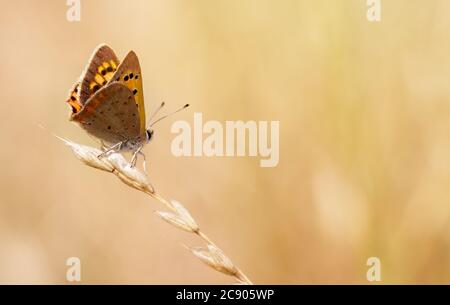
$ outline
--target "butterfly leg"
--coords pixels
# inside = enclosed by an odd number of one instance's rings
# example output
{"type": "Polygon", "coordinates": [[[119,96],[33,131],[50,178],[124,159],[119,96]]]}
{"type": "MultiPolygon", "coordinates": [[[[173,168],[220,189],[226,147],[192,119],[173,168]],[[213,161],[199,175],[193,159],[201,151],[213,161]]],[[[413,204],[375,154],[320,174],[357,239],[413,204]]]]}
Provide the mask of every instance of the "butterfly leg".
{"type": "Polygon", "coordinates": [[[121,148],[123,144],[123,142],[120,142],[108,148],[103,152],[99,155],[97,156],[98,158],[102,158],[107,154],[112,151],[120,151],[121,148]]]}
{"type": "Polygon", "coordinates": [[[143,146],[140,146],[139,148],[134,151],[131,161],[131,166],[134,167],[136,166],[137,160],[137,155],[141,153],[141,150],[143,146]]]}
{"type": "Polygon", "coordinates": [[[147,172],[146,165],[146,159],[145,154],[141,151],[139,151],[138,154],[142,156],[144,160],[143,161],[143,167],[145,172],[147,172]]]}

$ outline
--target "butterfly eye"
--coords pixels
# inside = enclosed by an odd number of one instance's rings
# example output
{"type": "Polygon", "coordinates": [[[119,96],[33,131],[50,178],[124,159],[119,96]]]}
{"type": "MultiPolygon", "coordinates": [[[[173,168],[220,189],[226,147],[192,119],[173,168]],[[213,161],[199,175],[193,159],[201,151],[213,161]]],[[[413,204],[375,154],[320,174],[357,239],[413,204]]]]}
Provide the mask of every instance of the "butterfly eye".
{"type": "Polygon", "coordinates": [[[147,129],[146,132],[147,138],[147,142],[149,142],[152,138],[154,131],[149,129],[147,129]]]}

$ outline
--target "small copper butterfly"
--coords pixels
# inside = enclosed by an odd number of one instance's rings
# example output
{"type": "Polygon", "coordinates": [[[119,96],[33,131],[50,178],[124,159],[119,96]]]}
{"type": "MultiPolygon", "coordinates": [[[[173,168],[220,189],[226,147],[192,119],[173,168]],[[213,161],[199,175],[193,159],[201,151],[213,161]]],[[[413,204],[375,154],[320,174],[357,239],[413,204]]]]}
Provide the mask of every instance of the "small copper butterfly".
{"type": "MultiPolygon", "coordinates": [[[[153,130],[146,127],[146,121],[141,69],[138,58],[134,51],[130,51],[121,64],[113,50],[105,43],[96,48],[87,66],[79,79],[72,88],[67,102],[73,110],[69,120],[76,122],[91,135],[100,140],[105,150],[99,157],[103,156],[109,152],[114,151],[118,152],[127,151],[133,152],[131,163],[134,167],[138,154],[145,156],[141,151],[144,145],[148,143],[153,137],[153,130]]],[[[150,127],[167,116],[166,115],[150,124],[150,127]]],[[[163,102],[155,113],[164,106],[163,102]]],[[[174,113],[190,105],[187,104],[174,113]]]]}

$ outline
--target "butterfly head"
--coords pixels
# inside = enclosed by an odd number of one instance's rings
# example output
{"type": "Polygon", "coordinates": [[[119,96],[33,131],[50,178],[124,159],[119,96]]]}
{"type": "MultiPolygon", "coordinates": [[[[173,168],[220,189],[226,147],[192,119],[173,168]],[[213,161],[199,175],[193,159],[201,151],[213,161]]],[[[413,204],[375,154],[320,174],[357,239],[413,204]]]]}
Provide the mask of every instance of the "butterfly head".
{"type": "Polygon", "coordinates": [[[151,129],[147,129],[146,132],[146,143],[149,143],[153,137],[154,131],[151,129]]]}

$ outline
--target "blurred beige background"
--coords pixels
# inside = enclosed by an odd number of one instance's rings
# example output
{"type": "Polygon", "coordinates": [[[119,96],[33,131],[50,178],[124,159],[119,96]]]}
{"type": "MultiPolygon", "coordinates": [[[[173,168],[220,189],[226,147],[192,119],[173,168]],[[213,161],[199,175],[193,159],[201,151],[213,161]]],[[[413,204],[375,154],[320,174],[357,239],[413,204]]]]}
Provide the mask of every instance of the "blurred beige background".
{"type": "Polygon", "coordinates": [[[138,53],[142,65],[147,114],[164,99],[171,110],[187,102],[193,107],[157,125],[154,142],[145,147],[153,183],[165,197],[175,198],[186,205],[204,229],[255,283],[366,283],[367,257],[375,256],[381,258],[383,283],[450,283],[450,84],[450,2],[446,0],[410,0],[382,1],[382,22],[368,23],[365,0],[268,1],[264,0],[127,1],[111,0],[82,1],[81,22],[68,23],[66,1],[1,1],[0,22],[0,95],[2,113],[0,123],[0,283],[65,283],[66,258],[77,255],[82,261],[82,283],[231,283],[231,279],[208,268],[179,245],[201,246],[200,242],[160,221],[152,211],[162,208],[157,202],[119,182],[114,176],[83,166],[62,143],[38,127],[39,123],[57,134],[85,144],[95,144],[80,128],[68,121],[70,108],[64,102],[71,86],[82,71],[93,49],[102,41],[111,45],[121,59],[131,48],[138,53]],[[276,168],[260,168],[258,158],[176,158],[170,154],[170,125],[177,119],[192,121],[194,112],[202,112],[205,120],[280,120],[280,162],[276,168]]]}

